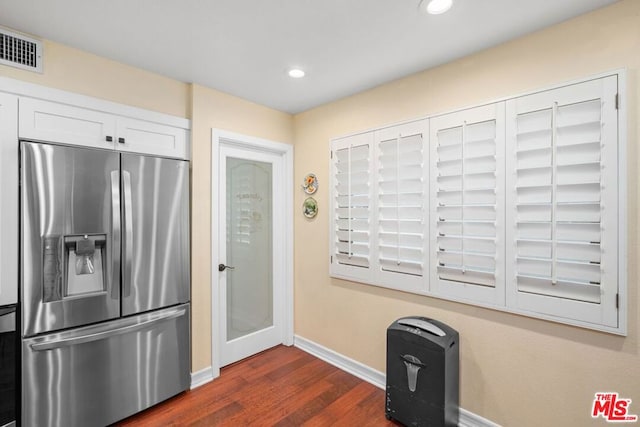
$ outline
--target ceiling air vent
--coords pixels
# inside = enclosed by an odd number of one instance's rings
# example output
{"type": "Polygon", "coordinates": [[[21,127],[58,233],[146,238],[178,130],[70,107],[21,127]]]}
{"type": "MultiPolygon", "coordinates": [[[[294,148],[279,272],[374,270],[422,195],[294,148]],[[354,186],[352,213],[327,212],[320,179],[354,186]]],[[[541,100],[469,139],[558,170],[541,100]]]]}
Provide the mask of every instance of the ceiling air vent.
{"type": "Polygon", "coordinates": [[[31,71],[42,72],[42,42],[7,30],[0,27],[0,64],[11,66],[31,71]]]}

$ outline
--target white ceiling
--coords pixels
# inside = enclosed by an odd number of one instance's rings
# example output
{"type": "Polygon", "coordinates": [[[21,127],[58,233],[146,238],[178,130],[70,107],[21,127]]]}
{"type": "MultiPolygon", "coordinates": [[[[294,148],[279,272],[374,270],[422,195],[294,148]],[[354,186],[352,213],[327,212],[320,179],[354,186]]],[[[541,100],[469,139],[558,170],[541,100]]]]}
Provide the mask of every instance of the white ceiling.
{"type": "Polygon", "coordinates": [[[77,48],[176,79],[211,87],[286,112],[295,113],[458,58],[615,2],[617,0],[455,0],[452,9],[444,15],[432,16],[418,11],[418,0],[56,0],[0,0],[0,25],[77,48]],[[304,79],[290,79],[285,72],[295,66],[303,68],[308,74],[304,79]]]}

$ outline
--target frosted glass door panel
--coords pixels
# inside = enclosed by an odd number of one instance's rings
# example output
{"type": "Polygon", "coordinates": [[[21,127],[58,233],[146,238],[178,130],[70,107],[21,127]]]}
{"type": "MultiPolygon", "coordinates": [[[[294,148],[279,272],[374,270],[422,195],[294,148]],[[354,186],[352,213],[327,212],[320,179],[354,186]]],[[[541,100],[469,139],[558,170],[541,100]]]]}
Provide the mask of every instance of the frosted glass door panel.
{"type": "Polygon", "coordinates": [[[227,340],[230,341],[273,326],[273,282],[272,261],[273,257],[272,214],[272,165],[268,163],[228,157],[227,162],[226,190],[227,222],[227,265],[233,268],[227,276],[227,340]]]}

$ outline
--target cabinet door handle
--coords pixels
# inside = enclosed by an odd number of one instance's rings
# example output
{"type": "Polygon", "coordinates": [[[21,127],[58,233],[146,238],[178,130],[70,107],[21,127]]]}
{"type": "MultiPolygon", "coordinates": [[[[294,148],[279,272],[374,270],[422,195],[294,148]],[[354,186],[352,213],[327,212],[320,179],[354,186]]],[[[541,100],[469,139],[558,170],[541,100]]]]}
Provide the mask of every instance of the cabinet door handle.
{"type": "Polygon", "coordinates": [[[125,138],[121,137],[119,137],[118,140],[119,143],[124,144],[125,142],[125,138]]]}
{"type": "Polygon", "coordinates": [[[107,142],[111,142],[113,141],[113,137],[111,136],[106,136],[106,140],[107,142]]]}

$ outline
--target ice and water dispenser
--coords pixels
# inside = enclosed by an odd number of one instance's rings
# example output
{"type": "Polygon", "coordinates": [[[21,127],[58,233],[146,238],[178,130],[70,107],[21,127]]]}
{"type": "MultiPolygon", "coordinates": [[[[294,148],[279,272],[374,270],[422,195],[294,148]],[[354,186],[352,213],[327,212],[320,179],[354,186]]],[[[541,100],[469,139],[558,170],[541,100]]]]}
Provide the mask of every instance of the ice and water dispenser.
{"type": "Polygon", "coordinates": [[[106,276],[106,234],[85,234],[83,235],[48,236],[44,240],[43,280],[44,284],[44,302],[56,301],[69,297],[76,297],[97,292],[105,292],[106,276]]]}
{"type": "Polygon", "coordinates": [[[438,321],[422,317],[406,317],[397,320],[387,328],[387,338],[386,405],[385,412],[387,417],[408,426],[427,426],[432,427],[457,426],[459,414],[459,337],[457,331],[438,321]]]}

